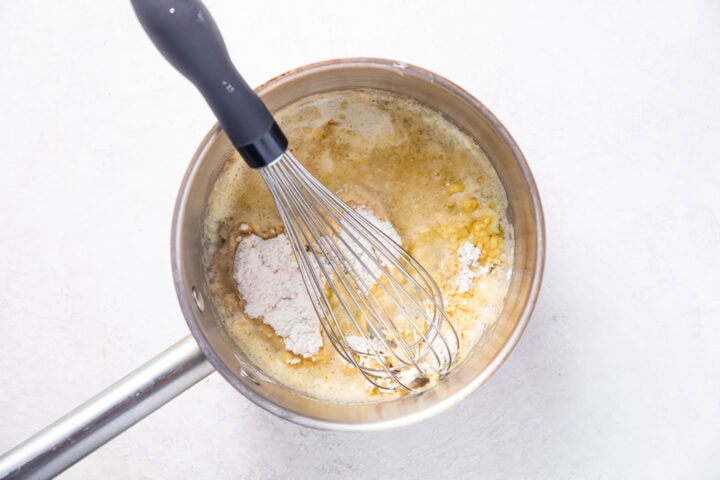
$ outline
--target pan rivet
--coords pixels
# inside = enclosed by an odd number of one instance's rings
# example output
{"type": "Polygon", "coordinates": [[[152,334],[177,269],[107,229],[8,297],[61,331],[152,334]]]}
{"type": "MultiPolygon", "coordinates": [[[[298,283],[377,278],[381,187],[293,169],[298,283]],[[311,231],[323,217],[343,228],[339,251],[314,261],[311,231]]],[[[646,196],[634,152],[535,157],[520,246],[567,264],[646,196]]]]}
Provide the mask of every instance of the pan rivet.
{"type": "Polygon", "coordinates": [[[199,291],[194,285],[191,290],[193,299],[195,300],[196,305],[200,312],[204,312],[204,300],[202,295],[199,291]]]}

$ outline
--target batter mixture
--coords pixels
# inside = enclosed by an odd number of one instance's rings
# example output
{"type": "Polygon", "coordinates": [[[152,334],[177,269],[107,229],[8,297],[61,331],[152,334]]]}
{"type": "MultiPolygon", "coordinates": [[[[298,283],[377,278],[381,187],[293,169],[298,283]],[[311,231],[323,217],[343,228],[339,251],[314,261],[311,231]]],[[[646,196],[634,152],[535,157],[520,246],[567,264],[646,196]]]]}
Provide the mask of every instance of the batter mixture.
{"type": "MultiPolygon", "coordinates": [[[[507,292],[512,264],[512,233],[506,215],[507,201],[503,187],[489,161],[475,142],[440,114],[410,99],[375,90],[344,90],[309,96],[276,112],[275,117],[290,141],[290,150],[322,182],[354,208],[361,209],[392,228],[402,246],[423,264],[442,290],[447,315],[460,335],[459,363],[499,315],[507,292]]],[[[282,244],[283,226],[273,200],[259,174],[251,169],[234,153],[221,171],[209,197],[205,225],[204,252],[208,281],[218,313],[242,350],[266,375],[309,396],[332,401],[351,402],[384,401],[402,393],[386,394],[372,387],[354,368],[340,359],[301,300],[304,292],[293,287],[294,257],[282,244]],[[271,289],[252,291],[253,277],[263,277],[286,289],[281,303],[271,289]]]]}

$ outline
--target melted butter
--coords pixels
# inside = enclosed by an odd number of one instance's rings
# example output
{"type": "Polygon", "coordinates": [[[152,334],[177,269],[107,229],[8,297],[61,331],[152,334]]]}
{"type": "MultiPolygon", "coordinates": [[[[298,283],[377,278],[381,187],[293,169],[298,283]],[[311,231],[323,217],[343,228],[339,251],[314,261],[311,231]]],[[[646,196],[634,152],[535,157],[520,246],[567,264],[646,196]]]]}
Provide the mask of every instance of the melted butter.
{"type": "MultiPolygon", "coordinates": [[[[481,149],[464,133],[440,114],[412,100],[376,90],[346,90],[309,96],[276,112],[275,117],[289,139],[291,152],[321,181],[350,205],[366,205],[380,218],[391,222],[402,239],[403,247],[421,262],[437,282],[445,299],[446,313],[461,336],[460,359],[474,346],[500,313],[507,290],[512,262],[512,235],[506,215],[507,201],[501,182],[481,149]],[[490,270],[487,275],[476,278],[468,292],[458,291],[459,247],[468,241],[481,249],[480,264],[490,270]]],[[[351,402],[383,401],[393,397],[368,388],[360,374],[340,360],[326,338],[318,355],[310,359],[300,359],[284,349],[284,342],[259,320],[247,318],[242,314],[244,303],[232,279],[232,265],[238,237],[252,232],[265,238],[276,236],[283,228],[277,209],[259,174],[246,166],[235,153],[228,160],[219,175],[209,198],[205,223],[204,253],[208,280],[217,310],[231,335],[248,357],[270,377],[307,395],[332,401],[351,402]]]]}

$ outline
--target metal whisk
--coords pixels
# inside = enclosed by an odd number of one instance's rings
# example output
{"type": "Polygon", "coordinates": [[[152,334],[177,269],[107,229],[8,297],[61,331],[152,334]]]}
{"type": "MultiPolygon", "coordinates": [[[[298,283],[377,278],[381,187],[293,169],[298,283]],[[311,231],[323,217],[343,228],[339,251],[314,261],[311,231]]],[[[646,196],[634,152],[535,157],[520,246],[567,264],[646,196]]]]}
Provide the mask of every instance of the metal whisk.
{"type": "Polygon", "coordinates": [[[434,376],[442,376],[449,368],[457,353],[458,341],[455,331],[443,312],[442,297],[436,284],[422,266],[407,252],[370,221],[351,208],[326,188],[302,166],[289,151],[259,171],[268,186],[277,205],[295,254],[303,279],[326,334],[341,357],[356,367],[369,381],[382,390],[394,390],[399,387],[409,390],[420,389],[434,376]]]}
{"type": "Polygon", "coordinates": [[[261,100],[244,81],[233,65],[218,29],[202,2],[195,0],[132,0],[137,16],[149,36],[166,59],[196,85],[212,109],[232,143],[250,166],[257,169],[267,184],[279,210],[306,287],[326,335],[341,357],[356,367],[365,378],[381,390],[390,391],[401,389],[413,392],[421,390],[428,382],[447,373],[457,355],[459,343],[457,334],[443,311],[443,301],[438,287],[423,267],[409,254],[372,223],[343,202],[309,173],[287,149],[288,141],[261,100]]]}

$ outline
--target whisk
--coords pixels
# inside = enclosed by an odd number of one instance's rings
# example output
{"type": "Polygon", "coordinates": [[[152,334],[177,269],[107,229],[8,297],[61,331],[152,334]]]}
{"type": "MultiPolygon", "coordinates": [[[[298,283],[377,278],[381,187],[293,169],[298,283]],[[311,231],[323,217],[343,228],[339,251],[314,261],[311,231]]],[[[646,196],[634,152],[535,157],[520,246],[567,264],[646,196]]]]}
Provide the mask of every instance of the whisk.
{"type": "Polygon", "coordinates": [[[228,137],[250,167],[257,169],[267,185],[277,206],[305,285],[326,336],[343,360],[352,365],[373,385],[383,391],[420,391],[430,382],[446,374],[457,357],[459,342],[457,333],[444,312],[442,296],[437,285],[420,263],[365,217],[347,205],[309,173],[288,149],[288,141],[267,108],[242,78],[233,65],[217,26],[203,4],[196,0],[132,0],[133,7],[144,29],[165,58],[199,89],[221,124],[228,137]]]}

